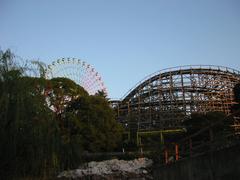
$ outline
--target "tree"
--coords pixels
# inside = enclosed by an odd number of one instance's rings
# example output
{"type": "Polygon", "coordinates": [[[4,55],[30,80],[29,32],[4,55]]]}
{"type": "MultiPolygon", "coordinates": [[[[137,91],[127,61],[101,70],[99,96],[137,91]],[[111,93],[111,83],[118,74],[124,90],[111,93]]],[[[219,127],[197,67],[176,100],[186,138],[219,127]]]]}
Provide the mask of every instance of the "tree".
{"type": "Polygon", "coordinates": [[[235,113],[237,117],[238,115],[239,117],[240,111],[239,113],[240,109],[240,83],[239,83],[235,85],[233,89],[234,97],[234,99],[237,104],[234,104],[231,108],[232,113],[235,113]]]}
{"type": "Polygon", "coordinates": [[[105,98],[107,97],[106,91],[105,93],[103,90],[98,90],[98,91],[95,95],[95,96],[99,96],[105,98]]]}
{"type": "Polygon", "coordinates": [[[73,81],[69,79],[65,78],[54,78],[50,80],[48,90],[49,91],[48,94],[50,105],[54,110],[55,112],[60,113],[64,111],[64,109],[68,103],[77,98],[83,96],[88,96],[88,93],[82,87],[78,85],[73,81]]]}
{"type": "Polygon", "coordinates": [[[210,139],[219,141],[221,143],[227,142],[227,137],[231,134],[232,134],[234,130],[231,126],[235,120],[231,117],[226,115],[222,112],[209,112],[205,114],[199,113],[193,113],[189,119],[184,122],[183,123],[187,130],[186,136],[189,136],[197,133],[205,129],[206,130],[194,137],[194,140],[200,142],[209,141],[210,139]]]}
{"type": "Polygon", "coordinates": [[[82,139],[81,143],[83,148],[83,150],[91,152],[107,151],[111,151],[118,146],[119,141],[120,143],[122,132],[122,128],[120,124],[115,120],[114,111],[110,108],[109,104],[105,98],[98,96],[84,96],[86,97],[81,97],[71,102],[66,109],[65,116],[65,120],[69,123],[74,124],[73,128],[70,128],[71,132],[69,132],[71,136],[77,135],[82,139]]]}
{"type": "Polygon", "coordinates": [[[235,99],[236,102],[240,103],[240,83],[239,83],[235,85],[233,90],[235,99]]]}
{"type": "Polygon", "coordinates": [[[29,176],[38,176],[44,173],[50,173],[50,171],[58,166],[57,143],[59,141],[58,128],[52,112],[47,105],[45,96],[43,90],[47,80],[40,78],[36,78],[24,77],[24,68],[21,67],[14,63],[14,57],[8,49],[6,52],[1,52],[0,61],[0,89],[1,87],[0,96],[0,152],[0,170],[1,178],[8,179],[29,176]]]}
{"type": "Polygon", "coordinates": [[[44,69],[39,69],[43,72],[40,77],[28,77],[26,72],[32,69],[20,66],[17,60],[10,50],[4,52],[0,51],[0,146],[0,177],[3,179],[10,179],[32,177],[50,176],[61,170],[76,167],[82,162],[82,151],[97,152],[111,151],[117,147],[122,135],[122,126],[115,121],[114,113],[105,97],[100,95],[90,96],[83,88],[67,78],[56,78],[48,80],[43,77],[44,69]]]}

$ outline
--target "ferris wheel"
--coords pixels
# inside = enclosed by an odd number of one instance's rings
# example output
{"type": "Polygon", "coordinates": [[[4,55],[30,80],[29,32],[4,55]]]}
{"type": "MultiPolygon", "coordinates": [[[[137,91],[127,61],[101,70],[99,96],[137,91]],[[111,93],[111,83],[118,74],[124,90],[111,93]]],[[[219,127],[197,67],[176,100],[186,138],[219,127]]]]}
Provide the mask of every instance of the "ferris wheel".
{"type": "Polygon", "coordinates": [[[47,68],[46,77],[49,79],[60,77],[68,78],[72,80],[76,83],[84,88],[90,95],[94,95],[95,94],[99,91],[103,91],[106,95],[107,94],[107,90],[103,82],[101,77],[98,72],[94,71],[96,70],[88,64],[86,62],[79,59],[73,58],[64,58],[54,61],[50,66],[49,64],[47,68]]]}

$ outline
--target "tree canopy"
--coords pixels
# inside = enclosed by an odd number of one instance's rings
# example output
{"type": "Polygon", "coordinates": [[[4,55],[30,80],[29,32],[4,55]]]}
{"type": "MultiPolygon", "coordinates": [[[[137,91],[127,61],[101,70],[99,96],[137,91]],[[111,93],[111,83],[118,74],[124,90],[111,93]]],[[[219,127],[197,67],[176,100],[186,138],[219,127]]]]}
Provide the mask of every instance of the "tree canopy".
{"type": "Polygon", "coordinates": [[[63,169],[72,168],[77,166],[81,163],[82,157],[82,153],[86,151],[91,152],[98,152],[111,151],[118,146],[119,141],[121,140],[122,128],[114,119],[114,112],[110,107],[106,98],[100,95],[90,96],[85,90],[70,79],[62,78],[56,78],[49,80],[41,76],[39,78],[26,76],[25,67],[20,66],[17,59],[8,49],[6,52],[0,51],[0,151],[0,174],[1,178],[9,178],[20,177],[49,175],[63,169]]]}

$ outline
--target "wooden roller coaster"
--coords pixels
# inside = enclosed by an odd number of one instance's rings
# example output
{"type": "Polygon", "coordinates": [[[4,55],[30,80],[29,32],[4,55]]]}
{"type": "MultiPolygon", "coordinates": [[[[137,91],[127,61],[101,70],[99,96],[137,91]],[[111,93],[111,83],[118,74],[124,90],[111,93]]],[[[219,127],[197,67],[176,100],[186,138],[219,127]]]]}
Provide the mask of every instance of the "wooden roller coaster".
{"type": "Polygon", "coordinates": [[[213,111],[218,111],[223,112],[228,115],[233,104],[235,104],[234,99],[234,95],[232,90],[235,85],[240,82],[240,72],[230,68],[220,66],[200,65],[198,66],[183,66],[162,70],[151,75],[145,78],[141,81],[133,88],[119,101],[115,101],[112,103],[117,113],[117,118],[119,122],[123,123],[126,129],[136,129],[139,131],[150,131],[166,129],[176,129],[181,128],[181,122],[190,115],[195,112],[202,113],[213,111]]]}

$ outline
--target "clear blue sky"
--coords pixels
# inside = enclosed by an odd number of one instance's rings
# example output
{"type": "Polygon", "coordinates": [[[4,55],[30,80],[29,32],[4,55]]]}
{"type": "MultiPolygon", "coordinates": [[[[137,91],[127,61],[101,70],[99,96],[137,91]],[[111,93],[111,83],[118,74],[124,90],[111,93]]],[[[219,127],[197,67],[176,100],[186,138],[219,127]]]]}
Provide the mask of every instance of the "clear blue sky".
{"type": "Polygon", "coordinates": [[[133,86],[139,81],[147,75],[164,68],[181,65],[194,64],[213,64],[226,66],[240,69],[240,0],[0,0],[0,46],[3,51],[7,48],[12,49],[15,54],[27,59],[37,59],[41,60],[47,64],[58,58],[65,57],[76,57],[84,60],[96,68],[97,71],[101,74],[109,92],[110,98],[120,98],[133,86]]]}

